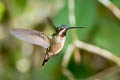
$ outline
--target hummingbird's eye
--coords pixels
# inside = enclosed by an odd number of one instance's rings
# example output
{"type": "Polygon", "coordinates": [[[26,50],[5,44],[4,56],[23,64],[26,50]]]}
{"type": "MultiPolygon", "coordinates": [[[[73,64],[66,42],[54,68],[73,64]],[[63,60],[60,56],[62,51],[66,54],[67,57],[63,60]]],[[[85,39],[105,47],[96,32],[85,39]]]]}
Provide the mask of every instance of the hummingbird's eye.
{"type": "Polygon", "coordinates": [[[61,28],[58,28],[58,30],[61,30],[61,28]]]}
{"type": "Polygon", "coordinates": [[[57,28],[57,32],[59,32],[63,29],[60,27],[59,27],[57,28]]]}

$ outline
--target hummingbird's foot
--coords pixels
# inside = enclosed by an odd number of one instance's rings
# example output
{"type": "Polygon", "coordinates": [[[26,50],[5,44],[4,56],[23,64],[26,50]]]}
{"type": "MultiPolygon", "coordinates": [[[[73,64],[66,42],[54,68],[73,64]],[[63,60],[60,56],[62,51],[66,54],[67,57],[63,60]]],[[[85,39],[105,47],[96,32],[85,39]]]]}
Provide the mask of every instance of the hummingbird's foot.
{"type": "Polygon", "coordinates": [[[57,56],[58,56],[58,54],[54,54],[57,56]]]}

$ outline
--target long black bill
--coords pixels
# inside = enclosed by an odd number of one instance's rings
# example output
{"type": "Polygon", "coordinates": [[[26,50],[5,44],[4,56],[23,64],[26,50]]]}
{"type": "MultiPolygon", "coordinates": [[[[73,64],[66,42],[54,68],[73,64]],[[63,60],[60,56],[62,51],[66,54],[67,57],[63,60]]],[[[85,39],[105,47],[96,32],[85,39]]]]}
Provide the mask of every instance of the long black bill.
{"type": "Polygon", "coordinates": [[[82,28],[86,28],[84,27],[67,27],[67,30],[71,29],[82,28]]]}

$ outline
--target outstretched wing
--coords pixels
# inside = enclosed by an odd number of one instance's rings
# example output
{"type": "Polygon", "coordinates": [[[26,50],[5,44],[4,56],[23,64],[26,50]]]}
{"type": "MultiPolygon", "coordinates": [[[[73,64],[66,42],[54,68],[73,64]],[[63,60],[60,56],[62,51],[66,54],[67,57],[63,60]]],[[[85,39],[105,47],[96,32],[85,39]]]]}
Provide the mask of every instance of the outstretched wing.
{"type": "Polygon", "coordinates": [[[50,41],[46,35],[45,35],[41,32],[36,31],[34,30],[20,29],[15,29],[11,30],[11,33],[18,38],[25,41],[29,42],[33,44],[43,46],[41,47],[48,48],[50,45],[50,41]]]}

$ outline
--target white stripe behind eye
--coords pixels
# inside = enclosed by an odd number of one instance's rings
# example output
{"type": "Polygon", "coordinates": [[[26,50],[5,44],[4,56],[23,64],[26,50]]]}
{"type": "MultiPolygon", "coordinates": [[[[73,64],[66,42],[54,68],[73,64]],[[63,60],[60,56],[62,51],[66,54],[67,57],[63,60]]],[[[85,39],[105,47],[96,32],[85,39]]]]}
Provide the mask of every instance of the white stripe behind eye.
{"type": "Polygon", "coordinates": [[[60,35],[65,31],[65,27],[62,31],[60,31],[59,35],[60,35]]]}

